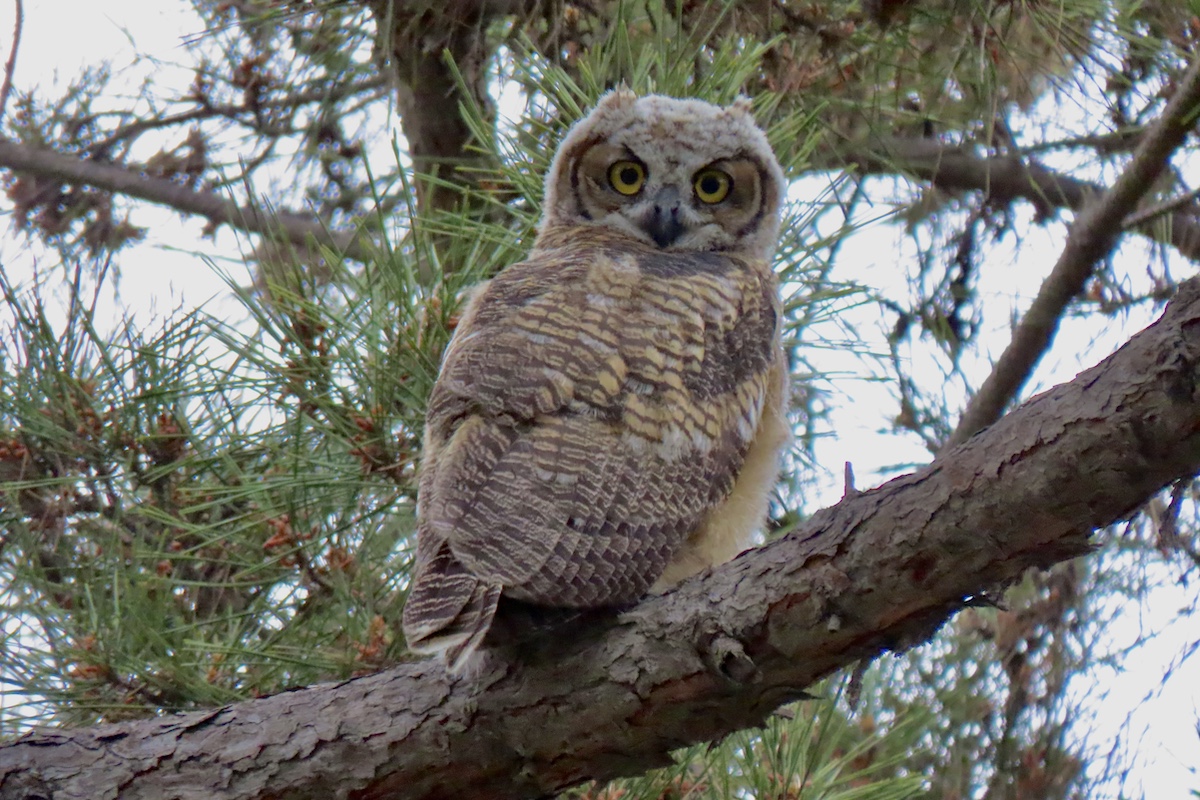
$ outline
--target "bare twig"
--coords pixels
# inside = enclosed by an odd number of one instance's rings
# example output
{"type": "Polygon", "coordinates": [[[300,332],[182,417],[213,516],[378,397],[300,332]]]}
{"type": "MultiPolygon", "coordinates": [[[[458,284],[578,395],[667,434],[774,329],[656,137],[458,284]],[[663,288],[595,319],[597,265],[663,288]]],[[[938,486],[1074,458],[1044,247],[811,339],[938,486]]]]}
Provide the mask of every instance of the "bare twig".
{"type": "Polygon", "coordinates": [[[1192,129],[1197,106],[1200,102],[1200,57],[1199,53],[1193,60],[1159,119],[1147,130],[1122,174],[1106,193],[1080,213],[1071,228],[1062,253],[1028,310],[1014,331],[1011,341],[978,391],[969,402],[957,427],[944,446],[943,451],[963,442],[976,432],[996,421],[1027,381],[1036,365],[1052,343],[1062,314],[1068,303],[1082,291],[1096,263],[1111,252],[1122,232],[1122,222],[1150,187],[1192,129]]]}
{"type": "Polygon", "coordinates": [[[1196,189],[1141,210],[1129,215],[1122,224],[1125,229],[1136,229],[1156,218],[1169,214],[1174,211],[1193,205],[1200,196],[1200,189],[1196,189]]]}
{"type": "Polygon", "coordinates": [[[860,493],[855,484],[855,478],[852,464],[849,460],[844,463],[844,483],[843,498],[847,498],[852,497],[860,493]]]}
{"type": "Polygon", "coordinates": [[[23,25],[23,0],[15,0],[15,17],[12,44],[8,60],[5,65],[3,83],[0,87],[0,121],[4,118],[8,99],[12,89],[15,66],[23,25]]]}
{"type": "Polygon", "coordinates": [[[1134,149],[1145,130],[1145,126],[1132,126],[1105,133],[1073,136],[1060,139],[1022,145],[1011,149],[1014,154],[1029,156],[1050,151],[1088,147],[1102,153],[1128,152],[1134,149]]]}
{"type": "Polygon", "coordinates": [[[66,183],[90,185],[102,190],[126,195],[169,207],[178,211],[205,217],[215,224],[227,224],[236,229],[284,240],[299,245],[315,243],[329,247],[355,260],[368,261],[376,255],[369,243],[354,234],[330,230],[317,219],[286,211],[267,212],[253,205],[241,206],[214,193],[197,191],[169,180],[148,176],[123,166],[75,158],[47,149],[0,139],[0,167],[24,173],[61,180],[66,183]]]}
{"type": "MultiPolygon", "coordinates": [[[[163,117],[137,120],[117,128],[103,140],[92,146],[92,152],[103,153],[119,142],[134,139],[146,132],[214,118],[226,119],[255,130],[254,112],[268,110],[293,110],[309,104],[320,103],[334,103],[354,95],[366,94],[370,97],[382,96],[389,84],[386,76],[381,74],[355,82],[349,82],[331,87],[321,87],[283,96],[257,100],[255,107],[248,104],[213,104],[202,102],[194,109],[163,117]]],[[[94,117],[111,116],[118,112],[108,112],[94,117]]]]}

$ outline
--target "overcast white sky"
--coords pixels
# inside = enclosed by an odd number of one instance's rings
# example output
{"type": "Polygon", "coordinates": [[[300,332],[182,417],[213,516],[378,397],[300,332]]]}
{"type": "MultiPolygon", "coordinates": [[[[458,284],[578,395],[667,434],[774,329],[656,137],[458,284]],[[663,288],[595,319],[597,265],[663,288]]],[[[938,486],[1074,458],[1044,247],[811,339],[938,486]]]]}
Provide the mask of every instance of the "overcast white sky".
{"type": "MultiPolygon", "coordinates": [[[[130,3],[126,0],[26,0],[25,22],[14,82],[19,89],[69,82],[82,68],[107,58],[133,89],[147,74],[171,75],[171,62],[182,62],[181,37],[195,35],[197,23],[184,2],[130,3]],[[136,58],[135,48],[153,53],[158,63],[136,58]]],[[[1149,798],[1182,799],[1200,791],[1196,768],[1200,763],[1200,740],[1196,728],[1200,698],[1200,659],[1193,659],[1174,675],[1162,697],[1150,697],[1161,678],[1163,666],[1175,661],[1182,649],[1199,638],[1197,631],[1176,628],[1144,645],[1123,671],[1099,675],[1094,690],[1098,720],[1090,740],[1103,743],[1124,725],[1126,714],[1136,709],[1130,730],[1147,729],[1143,737],[1132,737],[1138,753],[1135,780],[1149,798]]],[[[176,213],[142,206],[135,221],[150,228],[148,240],[121,255],[121,300],[136,317],[143,320],[202,304],[218,314],[222,306],[236,313],[225,284],[195,252],[237,264],[238,238],[226,231],[213,240],[200,239],[201,220],[182,220],[176,213]]],[[[829,474],[823,493],[814,506],[837,502],[842,463],[853,461],[861,489],[879,482],[878,469],[891,464],[926,461],[929,455],[914,441],[903,441],[883,431],[897,406],[886,384],[847,378],[838,390],[855,400],[833,418],[836,435],[820,443],[818,458],[829,474]]],[[[1062,226],[1031,229],[1006,266],[983,273],[981,291],[1000,308],[1011,307],[1013,295],[1030,297],[1057,256],[1063,234],[1062,226]]],[[[846,243],[840,259],[856,280],[884,289],[903,284],[905,272],[896,265],[915,256],[912,246],[887,227],[869,236],[856,236],[846,243]]],[[[1054,356],[1039,368],[1037,379],[1042,388],[1072,377],[1079,370],[1101,359],[1151,319],[1146,314],[1095,339],[1089,323],[1068,320],[1060,335],[1077,344],[1066,356],[1054,356]]],[[[0,268],[18,276],[53,267],[0,219],[0,268]]],[[[1195,590],[1164,585],[1152,602],[1165,619],[1195,600],[1195,590]]],[[[1129,616],[1112,635],[1118,644],[1132,639],[1144,626],[1154,629],[1162,619],[1143,620],[1129,616]]],[[[0,61],[7,55],[13,15],[13,0],[0,0],[0,61]]],[[[984,358],[995,358],[1007,342],[1008,319],[990,320],[994,331],[984,358]]],[[[878,335],[886,324],[874,309],[860,309],[853,323],[878,335]]],[[[833,369],[846,369],[849,363],[841,353],[813,356],[833,369]]],[[[182,86],[192,79],[187,70],[178,70],[182,86]]]]}

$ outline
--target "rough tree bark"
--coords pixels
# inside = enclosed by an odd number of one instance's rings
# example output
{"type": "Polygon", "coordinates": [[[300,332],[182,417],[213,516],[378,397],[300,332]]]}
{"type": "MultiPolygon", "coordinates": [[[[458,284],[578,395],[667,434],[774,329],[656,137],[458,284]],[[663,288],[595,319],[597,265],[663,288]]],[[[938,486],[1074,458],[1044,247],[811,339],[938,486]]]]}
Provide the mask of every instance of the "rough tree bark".
{"type": "Polygon", "coordinates": [[[0,798],[358,798],[536,798],[584,781],[633,774],[667,762],[671,749],[755,725],[830,671],[926,640],[952,613],[1021,575],[1024,570],[1086,553],[1091,531],[1125,518],[1163,486],[1200,471],[1200,278],[1185,283],[1161,319],[1103,362],[1027,403],[923,469],[866,492],[849,491],[844,501],[815,515],[803,528],[615,618],[597,621],[513,661],[494,657],[467,676],[450,676],[434,661],[411,663],[371,676],[292,691],[219,709],[77,730],[38,731],[0,748],[0,798]]]}

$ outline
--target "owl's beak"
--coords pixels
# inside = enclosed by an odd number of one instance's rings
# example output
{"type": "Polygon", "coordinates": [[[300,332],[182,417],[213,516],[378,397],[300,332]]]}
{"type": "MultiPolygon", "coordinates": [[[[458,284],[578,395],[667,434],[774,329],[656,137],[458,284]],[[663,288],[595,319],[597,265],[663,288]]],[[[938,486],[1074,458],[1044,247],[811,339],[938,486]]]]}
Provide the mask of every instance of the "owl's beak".
{"type": "Polygon", "coordinates": [[[666,248],[679,239],[686,229],[681,219],[680,199],[678,191],[672,187],[664,187],[650,200],[651,206],[644,214],[641,221],[641,227],[660,247],[666,248]]]}

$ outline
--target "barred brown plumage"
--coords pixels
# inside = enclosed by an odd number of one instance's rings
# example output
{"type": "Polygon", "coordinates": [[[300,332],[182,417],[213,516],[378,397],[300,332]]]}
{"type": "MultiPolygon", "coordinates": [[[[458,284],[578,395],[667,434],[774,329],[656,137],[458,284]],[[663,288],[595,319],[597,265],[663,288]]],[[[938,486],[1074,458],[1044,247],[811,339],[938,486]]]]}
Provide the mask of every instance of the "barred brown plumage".
{"type": "Polygon", "coordinates": [[[404,616],[404,634],[414,652],[444,651],[456,667],[484,640],[502,596],[543,607],[588,608],[625,604],[737,555],[761,523],[788,428],[785,417],[787,375],[779,338],[781,305],[769,261],[778,234],[783,172],[744,103],[727,108],[619,90],[610,94],[564,138],[547,181],[546,209],[529,259],[510,266],[474,295],[454,333],[429,401],[419,495],[417,561],[404,616]]]}

